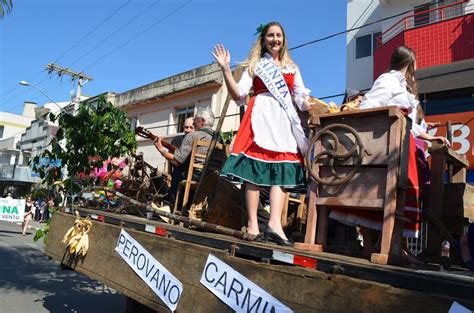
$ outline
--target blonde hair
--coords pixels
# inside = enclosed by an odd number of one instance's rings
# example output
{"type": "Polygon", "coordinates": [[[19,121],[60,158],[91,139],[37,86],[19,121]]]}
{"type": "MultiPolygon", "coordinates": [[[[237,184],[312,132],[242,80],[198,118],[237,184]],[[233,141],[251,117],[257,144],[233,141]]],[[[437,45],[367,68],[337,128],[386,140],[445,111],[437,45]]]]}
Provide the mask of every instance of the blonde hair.
{"type": "Polygon", "coordinates": [[[276,22],[270,22],[264,26],[251,50],[247,59],[238,65],[245,68],[248,67],[249,74],[252,78],[255,72],[255,68],[257,64],[267,51],[265,45],[265,37],[268,31],[271,26],[277,26],[281,29],[283,37],[283,43],[281,48],[279,52],[279,57],[282,67],[291,66],[297,67],[297,66],[292,59],[289,53],[288,46],[285,33],[283,28],[280,23],[276,22]]]}

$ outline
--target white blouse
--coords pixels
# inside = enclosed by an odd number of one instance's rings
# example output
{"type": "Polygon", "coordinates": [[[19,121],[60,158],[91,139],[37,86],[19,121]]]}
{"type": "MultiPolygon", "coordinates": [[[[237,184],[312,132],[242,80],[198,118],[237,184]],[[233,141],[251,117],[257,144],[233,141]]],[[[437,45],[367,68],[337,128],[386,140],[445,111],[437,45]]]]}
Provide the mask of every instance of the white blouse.
{"type": "MultiPolygon", "coordinates": [[[[251,122],[254,135],[254,141],[258,146],[271,151],[298,153],[296,141],[291,129],[291,123],[286,112],[275,98],[268,92],[257,94],[251,114],[251,122]]],[[[310,90],[305,88],[300,72],[295,66],[288,66],[280,70],[285,74],[291,73],[295,74],[293,94],[296,102],[301,111],[305,97],[309,96],[310,90]]],[[[240,100],[237,104],[242,105],[253,85],[253,79],[249,74],[246,68],[238,84],[240,96],[240,100]]],[[[265,54],[265,57],[272,60],[270,54],[265,54]]]]}
{"type": "Polygon", "coordinates": [[[383,74],[377,78],[370,91],[366,93],[359,107],[360,109],[364,109],[391,106],[397,106],[407,110],[408,112],[408,116],[412,121],[412,133],[416,138],[424,130],[416,123],[417,119],[417,109],[419,102],[414,95],[407,90],[407,85],[405,75],[399,71],[392,71],[383,74]]]}

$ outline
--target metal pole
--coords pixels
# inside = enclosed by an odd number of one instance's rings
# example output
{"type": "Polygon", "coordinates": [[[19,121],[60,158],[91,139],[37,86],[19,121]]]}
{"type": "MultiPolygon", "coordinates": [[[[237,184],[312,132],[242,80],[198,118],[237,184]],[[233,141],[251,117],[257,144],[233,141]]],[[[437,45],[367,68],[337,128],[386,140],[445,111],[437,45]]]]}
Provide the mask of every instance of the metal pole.
{"type": "Polygon", "coordinates": [[[194,226],[200,229],[207,231],[226,235],[245,240],[248,239],[248,235],[246,233],[218,225],[193,219],[179,215],[157,209],[131,198],[113,189],[106,187],[98,187],[96,186],[91,188],[94,190],[103,190],[107,192],[110,192],[119,197],[139,207],[146,209],[146,210],[171,219],[180,222],[186,223],[194,226]]]}

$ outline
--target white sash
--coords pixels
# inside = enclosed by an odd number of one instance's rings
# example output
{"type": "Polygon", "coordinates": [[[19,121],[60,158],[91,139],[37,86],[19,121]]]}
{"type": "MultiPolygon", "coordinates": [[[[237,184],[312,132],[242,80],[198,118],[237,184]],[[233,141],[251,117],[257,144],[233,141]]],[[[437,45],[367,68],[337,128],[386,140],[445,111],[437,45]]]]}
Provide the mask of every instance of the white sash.
{"type": "Polygon", "coordinates": [[[288,87],[280,70],[268,59],[262,58],[256,66],[255,73],[263,82],[268,90],[279,103],[286,113],[290,121],[292,132],[295,138],[299,151],[304,155],[306,154],[308,147],[308,140],[301,126],[301,122],[294,107],[288,87]]]}

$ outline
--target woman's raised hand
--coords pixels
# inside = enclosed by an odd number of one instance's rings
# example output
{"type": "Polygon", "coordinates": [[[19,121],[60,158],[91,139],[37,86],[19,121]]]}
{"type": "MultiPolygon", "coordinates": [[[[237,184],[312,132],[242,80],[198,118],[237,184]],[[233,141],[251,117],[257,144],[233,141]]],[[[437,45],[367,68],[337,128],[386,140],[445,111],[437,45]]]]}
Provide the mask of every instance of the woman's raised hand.
{"type": "Polygon", "coordinates": [[[220,67],[225,68],[230,66],[230,52],[227,50],[225,48],[222,44],[217,44],[214,49],[215,50],[211,53],[220,67]]]}

